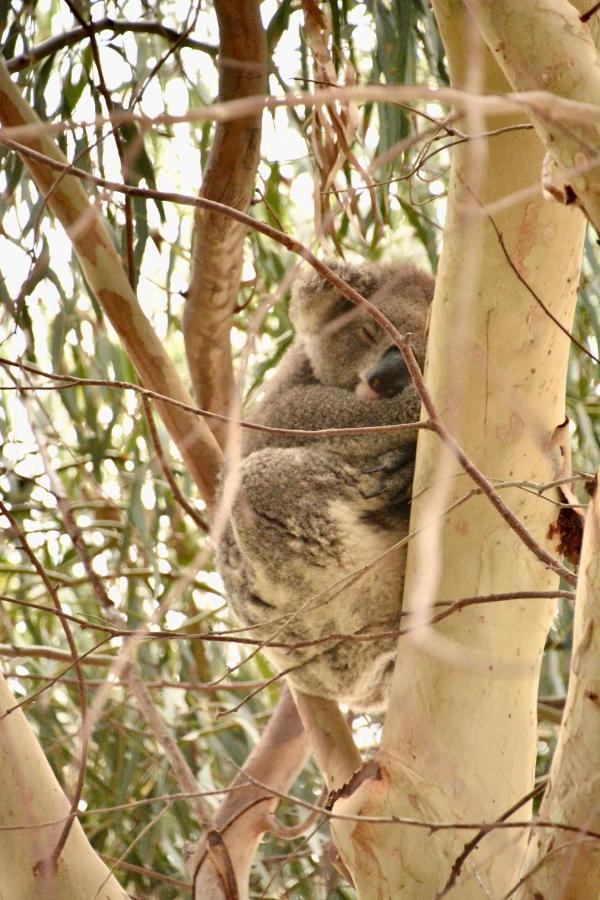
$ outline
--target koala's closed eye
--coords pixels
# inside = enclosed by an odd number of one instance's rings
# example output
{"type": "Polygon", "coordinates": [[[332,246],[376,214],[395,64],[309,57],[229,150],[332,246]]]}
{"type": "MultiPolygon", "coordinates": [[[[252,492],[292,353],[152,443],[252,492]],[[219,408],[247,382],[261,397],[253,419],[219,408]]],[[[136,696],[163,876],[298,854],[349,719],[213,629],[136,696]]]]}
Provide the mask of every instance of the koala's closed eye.
{"type": "Polygon", "coordinates": [[[374,322],[372,326],[362,326],[359,330],[359,337],[366,345],[375,345],[378,341],[380,339],[381,333],[374,322]]]}

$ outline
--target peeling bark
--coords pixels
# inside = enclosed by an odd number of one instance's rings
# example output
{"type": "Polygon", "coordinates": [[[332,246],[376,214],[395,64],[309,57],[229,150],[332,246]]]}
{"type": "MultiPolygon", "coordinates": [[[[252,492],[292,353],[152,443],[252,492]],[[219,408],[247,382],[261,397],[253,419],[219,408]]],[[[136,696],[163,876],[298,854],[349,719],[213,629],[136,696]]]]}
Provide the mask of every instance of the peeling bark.
{"type": "MultiPolygon", "coordinates": [[[[558,743],[551,767],[549,783],[539,811],[540,819],[571,825],[600,834],[600,492],[596,481],[594,496],[587,511],[576,603],[571,670],[567,696],[558,743]]],[[[518,896],[526,900],[559,897],[563,900],[597,900],[600,883],[600,839],[549,829],[533,829],[524,871],[531,872],[518,896]]]]}
{"type": "MultiPolygon", "coordinates": [[[[198,208],[195,217],[191,282],[185,307],[183,327],[188,364],[197,403],[203,408],[226,415],[235,391],[229,335],[241,273],[246,227],[215,212],[198,208]]],[[[264,93],[267,65],[265,36],[257,0],[215,0],[220,34],[219,69],[219,101],[239,99],[264,93]]],[[[251,200],[259,159],[262,109],[217,124],[199,196],[220,202],[245,212],[251,200]]],[[[208,424],[223,446],[226,425],[213,421],[208,424]]]]}

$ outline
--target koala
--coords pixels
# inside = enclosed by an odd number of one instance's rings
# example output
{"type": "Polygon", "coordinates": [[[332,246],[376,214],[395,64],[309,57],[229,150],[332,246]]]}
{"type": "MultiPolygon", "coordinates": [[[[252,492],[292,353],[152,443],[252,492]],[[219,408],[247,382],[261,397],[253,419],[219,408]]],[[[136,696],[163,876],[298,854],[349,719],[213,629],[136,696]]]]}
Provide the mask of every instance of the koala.
{"type": "MultiPolygon", "coordinates": [[[[218,564],[232,608],[249,635],[265,642],[264,650],[277,669],[285,672],[294,686],[303,692],[344,702],[358,710],[378,709],[385,705],[395,653],[396,638],[359,639],[361,635],[393,630],[399,617],[407,549],[395,546],[407,535],[417,432],[395,432],[327,437],[294,436],[244,429],[239,489],[218,552],[218,564]]],[[[289,310],[296,337],[246,419],[280,429],[311,430],[392,424],[419,420],[420,403],[399,350],[366,311],[355,307],[318,274],[311,272],[295,285],[289,310]]],[[[411,266],[395,264],[356,265],[336,262],[328,264],[338,275],[368,298],[402,333],[410,332],[413,351],[422,364],[424,358],[426,319],[435,281],[427,274],[411,266]]]]}

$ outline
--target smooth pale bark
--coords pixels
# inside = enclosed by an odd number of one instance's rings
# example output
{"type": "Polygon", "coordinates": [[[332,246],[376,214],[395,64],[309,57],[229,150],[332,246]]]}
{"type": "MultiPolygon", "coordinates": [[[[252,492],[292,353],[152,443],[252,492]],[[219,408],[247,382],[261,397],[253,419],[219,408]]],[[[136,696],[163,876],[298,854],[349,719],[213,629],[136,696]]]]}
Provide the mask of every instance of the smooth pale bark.
{"type": "Polygon", "coordinates": [[[201,840],[187,866],[194,880],[194,897],[198,900],[229,900],[233,892],[226,887],[228,875],[235,884],[238,900],[248,900],[248,883],[253,855],[262,836],[270,827],[269,814],[274,812],[280,800],[257,784],[248,783],[247,776],[280,792],[287,791],[305,762],[308,754],[308,743],[291,694],[286,690],[255,748],[244,765],[244,769],[236,778],[214,818],[210,832],[201,840]]]}
{"type": "MultiPolygon", "coordinates": [[[[549,785],[539,812],[539,819],[571,825],[600,834],[600,493],[597,476],[594,495],[587,512],[576,602],[571,670],[567,697],[559,739],[552,764],[549,785]]],[[[554,829],[537,829],[532,832],[525,868],[525,873],[532,872],[518,897],[530,899],[559,897],[563,900],[597,900],[600,892],[600,840],[554,829]]]]}
{"type": "MultiPolygon", "coordinates": [[[[24,156],[23,161],[41,193],[48,197],[48,205],[71,239],[87,283],[101,305],[129,355],[144,386],[184,403],[192,402],[165,350],[140,306],[126,276],[122,261],[110,237],[99,208],[93,204],[80,180],[72,175],[60,174],[39,162],[24,156]]],[[[217,443],[202,418],[168,404],[155,403],[162,418],[207,504],[211,506],[221,455],[217,443]]],[[[64,164],[69,163],[52,137],[45,133],[43,124],[25,101],[0,60],[0,122],[5,126],[38,125],[39,133],[22,139],[22,143],[64,164]]]]}
{"type": "MultiPolygon", "coordinates": [[[[89,844],[78,821],[74,821],[54,874],[42,865],[50,857],[64,826],[65,817],[69,814],[70,805],[22,711],[18,709],[0,722],[0,897],[7,900],[92,900],[125,900],[128,896],[89,844]]],[[[0,675],[0,714],[16,703],[4,679],[0,675]]]]}
{"type": "MultiPolygon", "coordinates": [[[[544,149],[534,132],[519,131],[461,145],[454,150],[445,237],[432,313],[426,377],[437,411],[476,465],[490,477],[506,480],[552,480],[561,462],[550,446],[554,430],[562,423],[569,342],[517,278],[482,207],[538,182],[544,149]]],[[[334,812],[379,816],[393,815],[436,822],[488,822],[497,819],[532,788],[536,750],[536,699],[540,662],[553,608],[552,601],[511,601],[466,609],[437,626],[400,639],[390,705],[380,750],[373,759],[378,768],[351,796],[337,802],[334,812]]],[[[420,434],[411,528],[425,529],[410,545],[404,607],[422,613],[422,604],[480,594],[528,589],[553,589],[558,583],[509,529],[485,497],[478,496],[437,518],[473,486],[432,433],[420,434]]],[[[453,862],[474,832],[449,830],[432,833],[409,826],[336,823],[333,833],[345,864],[354,877],[360,898],[433,898],[446,882],[453,862]]],[[[566,328],[572,324],[585,223],[579,210],[545,202],[540,195],[493,214],[517,270],[566,328]]],[[[465,17],[462,3],[441,0],[434,5],[449,58],[453,84],[488,91],[507,91],[507,84],[465,17]],[[483,66],[478,86],[477,61],[483,66]]],[[[516,881],[524,853],[525,832],[497,831],[481,840],[480,850],[469,858],[451,895],[461,899],[503,896],[516,881]]],[[[506,489],[501,495],[543,546],[556,511],[551,502],[517,489],[506,489]]],[[[508,125],[507,119],[471,119],[460,124],[472,132],[508,125]]],[[[518,818],[527,820],[532,808],[525,803],[518,818]]]]}
{"type": "MultiPolygon", "coordinates": [[[[202,408],[226,415],[235,396],[235,384],[231,359],[230,330],[239,288],[246,227],[211,210],[196,208],[195,214],[191,281],[185,306],[183,325],[187,360],[197,402],[202,408]]],[[[261,95],[266,89],[267,56],[266,39],[257,0],[214,0],[219,26],[219,102],[261,95]]],[[[262,108],[256,109],[227,121],[217,121],[199,196],[223,203],[238,210],[246,211],[252,197],[260,154],[262,108]]],[[[223,445],[226,432],[226,424],[209,419],[209,426],[223,445]]]]}
{"type": "Polygon", "coordinates": [[[293,694],[300,717],[308,736],[311,749],[328,791],[340,789],[360,767],[362,761],[360,753],[354,743],[351,730],[337,703],[327,699],[294,691],[293,694]]]}
{"type": "MultiPolygon", "coordinates": [[[[515,0],[466,0],[471,11],[483,36],[515,91],[543,90],[551,94],[600,107],[600,64],[590,25],[584,24],[579,20],[579,10],[593,6],[592,2],[572,4],[566,0],[536,0],[526,3],[515,0]]],[[[556,195],[562,195],[563,202],[578,203],[596,229],[600,231],[600,166],[598,162],[598,148],[600,144],[600,122],[585,115],[565,121],[564,116],[553,109],[552,99],[532,104],[540,112],[530,117],[555,164],[551,171],[559,180],[554,189],[556,195]]]]}

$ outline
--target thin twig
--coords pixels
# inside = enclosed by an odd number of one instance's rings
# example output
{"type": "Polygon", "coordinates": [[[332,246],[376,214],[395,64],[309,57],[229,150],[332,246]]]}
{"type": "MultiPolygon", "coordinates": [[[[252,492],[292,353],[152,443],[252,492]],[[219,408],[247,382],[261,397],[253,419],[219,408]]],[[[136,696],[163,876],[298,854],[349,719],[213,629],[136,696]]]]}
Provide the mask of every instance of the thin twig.
{"type": "MultiPolygon", "coordinates": [[[[228,416],[211,412],[183,402],[131,382],[100,379],[86,379],[73,376],[47,372],[25,363],[0,357],[0,365],[21,368],[25,371],[58,381],[63,382],[65,387],[84,386],[101,386],[110,388],[130,390],[145,397],[169,404],[201,417],[213,418],[225,422],[234,421],[242,427],[281,436],[322,438],[355,436],[382,433],[390,433],[431,428],[428,422],[400,423],[388,425],[307,430],[275,428],[245,420],[233,420],[228,416]]],[[[41,385],[32,387],[19,385],[15,390],[57,390],[56,386],[41,385]]]]}
{"type": "Polygon", "coordinates": [[[600,8],[600,2],[597,2],[586,12],[579,16],[582,23],[586,23],[600,8]]]}
{"type": "Polygon", "coordinates": [[[30,67],[40,60],[53,55],[62,49],[71,47],[88,37],[91,29],[96,34],[107,30],[117,34],[137,33],[158,35],[168,41],[177,42],[184,36],[183,46],[203,52],[214,58],[218,53],[218,47],[192,39],[157,21],[131,21],[120,19],[116,19],[106,16],[101,19],[88,23],[87,27],[81,26],[52,37],[29,49],[25,52],[6,61],[7,70],[11,73],[16,73],[30,67]]]}
{"type": "MultiPolygon", "coordinates": [[[[87,657],[95,653],[98,649],[106,644],[111,638],[105,638],[95,644],[83,653],[78,655],[71,663],[54,676],[49,676],[46,684],[23,698],[12,706],[4,709],[0,717],[0,722],[17,710],[29,704],[38,698],[42,694],[58,682],[67,673],[78,666],[84,663],[87,657]]],[[[88,735],[86,730],[85,735],[87,740],[88,735]]]]}
{"type": "MultiPolygon", "coordinates": [[[[167,727],[149,695],[146,687],[132,666],[127,666],[122,674],[138,704],[140,710],[158,743],[163,749],[171,768],[175,780],[181,790],[193,794],[197,787],[196,779],[177,743],[167,727]]],[[[206,824],[210,819],[210,808],[203,802],[202,798],[195,798],[192,802],[196,815],[200,821],[206,824]]]]}
{"type": "MultiPolygon", "coordinates": [[[[537,828],[545,828],[572,833],[600,840],[600,832],[564,823],[538,819],[519,821],[500,820],[489,822],[437,822],[393,815],[389,816],[378,816],[336,813],[332,810],[325,810],[315,803],[311,803],[291,794],[279,791],[252,776],[235,766],[250,783],[266,791],[271,796],[286,800],[298,806],[326,814],[330,820],[360,823],[388,825],[392,824],[409,826],[430,831],[431,834],[448,830],[464,831],[513,830],[537,828]]],[[[524,802],[520,799],[517,809],[524,802]]]]}
{"type": "Polygon", "coordinates": [[[597,364],[600,364],[600,359],[596,356],[579,341],[560,321],[552,312],[537,293],[522,275],[509,253],[502,234],[494,219],[484,206],[468,187],[465,186],[469,193],[486,215],[496,235],[500,247],[507,262],[519,281],[533,298],[543,311],[567,338],[585,354],[597,364]]]}
{"type": "Polygon", "coordinates": [[[158,463],[163,474],[168,483],[174,498],[200,529],[205,533],[209,532],[208,526],[199,514],[184,496],[179,487],[176,481],[172,471],[165,458],[154,421],[150,404],[147,396],[142,393],[142,399],[148,431],[156,456],[158,463]]]}

